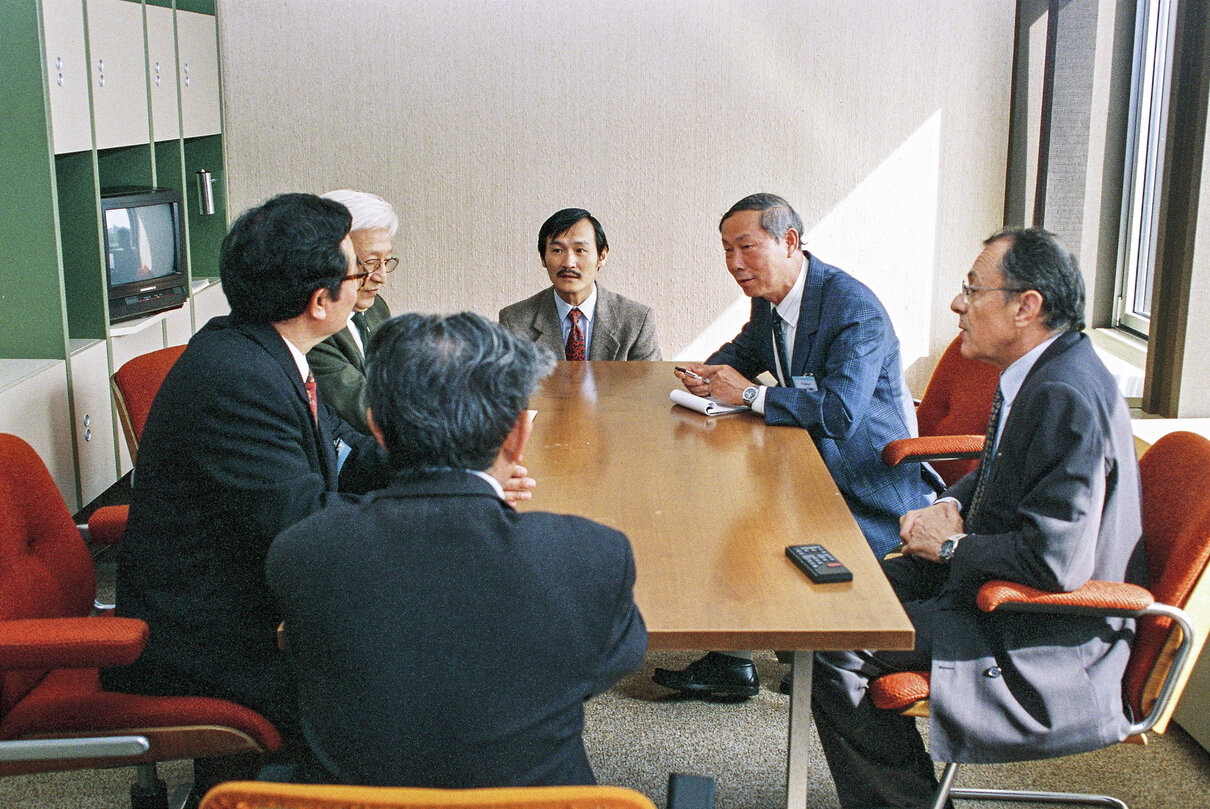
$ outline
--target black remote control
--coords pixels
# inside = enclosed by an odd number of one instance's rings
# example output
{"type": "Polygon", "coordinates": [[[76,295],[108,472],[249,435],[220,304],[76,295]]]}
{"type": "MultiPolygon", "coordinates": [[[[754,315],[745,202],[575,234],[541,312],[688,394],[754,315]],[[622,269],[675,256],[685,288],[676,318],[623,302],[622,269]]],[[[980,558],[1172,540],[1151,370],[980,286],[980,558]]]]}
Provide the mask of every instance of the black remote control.
{"type": "Polygon", "coordinates": [[[848,582],[852,580],[852,573],[825,548],[818,544],[788,545],[785,550],[787,556],[816,583],[848,582]]]}

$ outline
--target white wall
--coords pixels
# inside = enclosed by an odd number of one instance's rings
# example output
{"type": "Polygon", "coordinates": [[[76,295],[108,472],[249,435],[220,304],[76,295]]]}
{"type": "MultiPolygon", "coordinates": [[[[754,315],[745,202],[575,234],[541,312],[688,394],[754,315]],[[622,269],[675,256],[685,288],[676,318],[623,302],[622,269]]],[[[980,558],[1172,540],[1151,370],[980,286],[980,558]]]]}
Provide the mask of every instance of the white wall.
{"type": "Polygon", "coordinates": [[[613,249],[601,282],[656,308],[665,356],[701,356],[738,328],[748,309],[723,265],[716,220],[732,202],[753,191],[770,191],[787,197],[804,218],[810,249],[866,281],[885,301],[899,332],[912,386],[919,393],[936,357],[957,330],[947,305],[984,238],[1002,222],[1014,7],[1012,0],[729,2],[590,0],[219,0],[229,186],[233,213],[277,192],[352,186],[382,194],[396,204],[404,220],[395,248],[402,261],[385,294],[394,311],[471,309],[487,315],[547,284],[536,253],[536,230],[547,215],[564,206],[586,206],[604,223],[613,249]]]}

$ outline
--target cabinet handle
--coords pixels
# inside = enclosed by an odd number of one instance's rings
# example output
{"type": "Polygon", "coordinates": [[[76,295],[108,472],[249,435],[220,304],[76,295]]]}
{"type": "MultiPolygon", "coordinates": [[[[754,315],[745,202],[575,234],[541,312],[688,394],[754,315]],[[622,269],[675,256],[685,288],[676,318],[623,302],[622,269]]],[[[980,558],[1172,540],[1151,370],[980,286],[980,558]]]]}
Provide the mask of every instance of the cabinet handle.
{"type": "Polygon", "coordinates": [[[91,415],[86,413],[83,418],[82,422],[84,427],[90,427],[91,423],[91,415]]]}
{"type": "Polygon", "coordinates": [[[92,434],[90,429],[86,429],[84,435],[84,440],[87,442],[91,441],[92,434]]]}

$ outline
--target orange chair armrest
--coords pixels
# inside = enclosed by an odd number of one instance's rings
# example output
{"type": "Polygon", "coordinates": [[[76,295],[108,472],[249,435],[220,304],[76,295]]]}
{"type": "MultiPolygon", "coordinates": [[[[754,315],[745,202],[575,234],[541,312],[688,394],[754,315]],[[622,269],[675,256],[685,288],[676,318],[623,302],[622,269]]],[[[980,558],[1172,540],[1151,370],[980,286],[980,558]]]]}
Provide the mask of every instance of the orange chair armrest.
{"type": "Polygon", "coordinates": [[[1143,587],[1121,582],[1090,581],[1074,591],[1054,593],[1012,582],[996,580],[985,583],[978,592],[977,603],[982,611],[991,611],[1002,608],[1014,611],[1049,612],[1073,614],[1138,616],[1155,602],[1152,594],[1143,587]]]}
{"type": "Polygon", "coordinates": [[[882,462],[890,467],[905,462],[968,459],[978,458],[982,454],[984,435],[943,435],[894,440],[885,445],[882,454],[882,462]]]}
{"type": "Polygon", "coordinates": [[[124,535],[130,506],[124,505],[100,507],[90,516],[88,521],[89,539],[95,542],[112,545],[120,541],[124,535]]]}
{"type": "Polygon", "coordinates": [[[147,624],[141,620],[128,618],[38,618],[0,621],[0,659],[5,669],[91,668],[127,665],[135,661],[145,646],[148,635],[147,624]]]}

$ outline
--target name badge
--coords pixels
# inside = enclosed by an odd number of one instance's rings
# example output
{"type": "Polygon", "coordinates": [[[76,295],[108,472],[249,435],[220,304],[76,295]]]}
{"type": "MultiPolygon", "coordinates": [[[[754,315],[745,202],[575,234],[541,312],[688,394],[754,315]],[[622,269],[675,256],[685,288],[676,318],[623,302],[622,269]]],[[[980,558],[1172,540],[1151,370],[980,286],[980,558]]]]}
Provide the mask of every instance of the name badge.
{"type": "Polygon", "coordinates": [[[804,390],[808,392],[815,392],[819,389],[813,374],[804,374],[806,375],[792,377],[793,386],[798,389],[804,390]]]}

